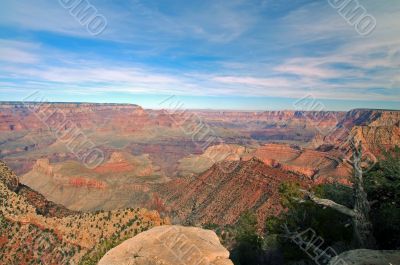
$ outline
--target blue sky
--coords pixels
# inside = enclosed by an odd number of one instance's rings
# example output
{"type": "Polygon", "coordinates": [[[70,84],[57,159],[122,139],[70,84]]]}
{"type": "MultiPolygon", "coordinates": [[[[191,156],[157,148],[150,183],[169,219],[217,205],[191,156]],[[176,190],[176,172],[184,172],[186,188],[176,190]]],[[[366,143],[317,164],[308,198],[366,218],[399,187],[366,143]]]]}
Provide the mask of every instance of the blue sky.
{"type": "Polygon", "coordinates": [[[114,1],[102,0],[2,0],[0,4],[0,101],[21,101],[38,90],[48,101],[67,101],[136,103],[148,108],[160,108],[160,101],[172,95],[178,96],[187,108],[209,108],[255,110],[272,109],[299,109],[298,100],[305,97],[313,99],[328,110],[345,110],[362,107],[400,109],[400,0],[352,0],[361,4],[376,21],[376,28],[367,36],[362,36],[330,5],[328,0],[205,0],[199,1],[157,0],[118,0],[114,1]],[[107,20],[107,26],[99,35],[93,35],[62,5],[62,1],[90,3],[107,20]]]}

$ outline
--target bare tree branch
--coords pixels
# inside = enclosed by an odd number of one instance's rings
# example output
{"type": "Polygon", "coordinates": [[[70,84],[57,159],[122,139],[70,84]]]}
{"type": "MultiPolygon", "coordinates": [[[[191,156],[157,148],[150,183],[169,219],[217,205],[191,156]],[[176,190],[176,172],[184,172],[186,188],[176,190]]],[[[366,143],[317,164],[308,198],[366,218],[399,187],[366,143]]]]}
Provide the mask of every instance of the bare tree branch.
{"type": "Polygon", "coordinates": [[[324,199],[316,197],[313,193],[310,192],[305,190],[300,190],[305,193],[308,199],[319,205],[320,205],[331,208],[340,212],[341,213],[351,217],[355,217],[356,214],[355,211],[343,205],[337,203],[333,201],[328,199],[324,199]]]}
{"type": "MultiPolygon", "coordinates": [[[[354,207],[352,209],[328,199],[322,199],[317,197],[312,193],[310,191],[302,190],[301,191],[306,194],[306,199],[323,206],[331,208],[352,218],[354,235],[358,242],[360,248],[374,249],[376,246],[376,242],[372,232],[373,230],[372,224],[369,217],[370,209],[370,202],[368,201],[367,194],[364,189],[363,173],[362,166],[362,146],[360,141],[356,142],[354,138],[352,138],[350,144],[353,155],[353,164],[352,162],[353,170],[353,187],[354,207]]],[[[300,199],[296,201],[302,201],[300,199]]]]}

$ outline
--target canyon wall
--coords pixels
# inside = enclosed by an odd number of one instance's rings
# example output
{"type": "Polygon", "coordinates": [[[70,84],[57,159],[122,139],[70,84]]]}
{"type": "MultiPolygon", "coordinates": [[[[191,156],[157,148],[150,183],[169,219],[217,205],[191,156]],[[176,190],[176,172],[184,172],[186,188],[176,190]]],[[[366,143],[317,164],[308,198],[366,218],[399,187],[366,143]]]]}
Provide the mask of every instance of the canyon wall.
{"type": "Polygon", "coordinates": [[[234,223],[244,208],[255,208],[262,217],[279,211],[277,195],[271,191],[283,180],[298,179],[311,185],[337,181],[350,186],[351,169],[347,162],[351,154],[349,140],[353,138],[362,142],[365,154],[370,156],[371,160],[378,160],[382,150],[400,143],[400,111],[394,111],[357,109],[348,112],[278,111],[255,112],[245,111],[217,111],[195,110],[180,111],[162,110],[146,110],[136,105],[124,104],[56,103],[34,104],[36,103],[0,103],[0,157],[21,176],[20,182],[39,191],[52,200],[76,210],[95,211],[93,210],[144,206],[168,212],[183,204],[185,210],[178,214],[183,219],[189,217],[190,203],[182,192],[192,194],[202,206],[196,218],[201,222],[218,221],[224,223],[234,223]],[[62,136],[68,135],[73,129],[82,132],[93,145],[104,153],[104,160],[96,168],[88,169],[67,146],[62,136]],[[241,170],[229,176],[237,181],[231,181],[213,166],[225,160],[239,163],[241,170]],[[208,182],[220,185],[221,190],[214,189],[221,204],[207,203],[204,198],[211,195],[202,186],[205,177],[208,182]],[[249,165],[266,172],[265,176],[277,175],[282,180],[271,180],[271,186],[264,186],[265,177],[256,177],[253,183],[243,182],[246,176],[251,177],[255,171],[249,165]],[[227,217],[217,216],[210,213],[221,211],[232,200],[241,207],[229,209],[227,217]],[[229,197],[226,192],[237,189],[240,197],[229,197]],[[223,183],[217,182],[218,178],[225,179],[223,183]],[[264,199],[260,194],[270,194],[264,199]],[[241,193],[240,188],[247,192],[241,193]],[[190,183],[195,185],[186,187],[190,183]]]}

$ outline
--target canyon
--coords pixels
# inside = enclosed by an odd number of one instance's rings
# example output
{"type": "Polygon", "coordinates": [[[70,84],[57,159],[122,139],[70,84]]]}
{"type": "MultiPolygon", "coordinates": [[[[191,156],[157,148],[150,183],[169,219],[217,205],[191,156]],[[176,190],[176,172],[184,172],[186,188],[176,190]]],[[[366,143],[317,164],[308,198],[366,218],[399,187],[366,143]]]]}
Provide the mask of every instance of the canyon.
{"type": "Polygon", "coordinates": [[[157,210],[166,215],[173,214],[183,221],[189,218],[201,223],[233,224],[245,209],[255,209],[260,221],[281,211],[277,190],[283,181],[296,181],[309,186],[335,181],[350,186],[350,139],[362,142],[366,167],[373,165],[384,150],[400,144],[400,111],[359,109],[346,112],[320,111],[267,111],[263,112],[167,109],[157,110],[144,109],[137,105],[128,104],[56,103],[4,102],[0,104],[0,157],[19,177],[21,183],[43,194],[46,198],[71,210],[89,212],[141,207],[157,210]],[[85,162],[85,156],[91,150],[100,150],[102,157],[93,168],[85,162]],[[209,197],[213,197],[216,201],[209,201],[209,197]],[[224,216],[217,215],[223,210],[224,216]]]}

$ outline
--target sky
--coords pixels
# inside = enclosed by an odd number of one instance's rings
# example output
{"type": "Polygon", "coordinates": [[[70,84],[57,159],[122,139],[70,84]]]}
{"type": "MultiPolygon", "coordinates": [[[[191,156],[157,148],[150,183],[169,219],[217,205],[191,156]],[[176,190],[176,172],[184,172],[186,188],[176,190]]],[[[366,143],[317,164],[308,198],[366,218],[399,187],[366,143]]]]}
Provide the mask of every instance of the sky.
{"type": "Polygon", "coordinates": [[[328,110],[346,110],[358,108],[400,109],[400,0],[349,0],[349,12],[352,4],[361,6],[365,13],[350,20],[343,17],[343,11],[332,4],[346,1],[344,0],[161,0],[1,0],[0,5],[0,101],[20,101],[32,98],[32,94],[39,93],[48,101],[129,103],[138,104],[146,108],[162,108],[163,99],[176,95],[186,108],[256,110],[287,109],[328,110]],[[88,7],[90,12],[86,18],[79,12],[79,7],[88,7]],[[371,27],[364,27],[371,21],[377,22],[371,27]],[[311,104],[304,104],[306,98],[311,104]]]}

